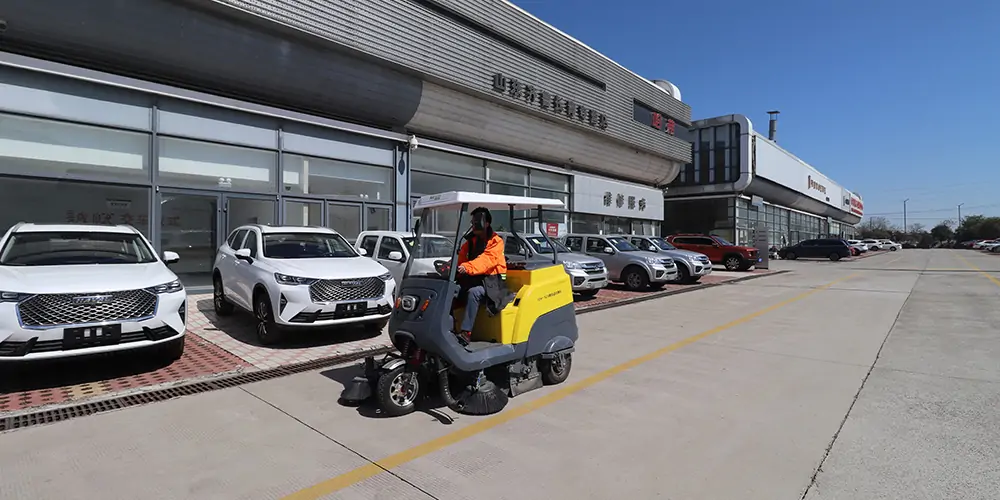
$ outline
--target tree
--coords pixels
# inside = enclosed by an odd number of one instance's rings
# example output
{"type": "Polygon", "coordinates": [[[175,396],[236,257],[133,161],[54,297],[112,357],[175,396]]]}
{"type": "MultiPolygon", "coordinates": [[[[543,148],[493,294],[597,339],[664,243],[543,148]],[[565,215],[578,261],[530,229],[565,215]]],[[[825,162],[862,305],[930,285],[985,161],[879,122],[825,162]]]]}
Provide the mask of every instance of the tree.
{"type": "Polygon", "coordinates": [[[1000,217],[988,217],[981,215],[971,215],[962,219],[962,222],[955,231],[955,238],[959,241],[964,241],[980,239],[990,239],[1000,237],[1000,217]]]}
{"type": "Polygon", "coordinates": [[[859,236],[863,238],[870,238],[883,239],[892,237],[894,233],[898,233],[898,230],[887,218],[879,216],[873,216],[868,218],[859,225],[859,236]]]}
{"type": "Polygon", "coordinates": [[[930,233],[934,240],[938,242],[942,242],[952,240],[956,234],[946,222],[942,222],[931,229],[930,233]]]}

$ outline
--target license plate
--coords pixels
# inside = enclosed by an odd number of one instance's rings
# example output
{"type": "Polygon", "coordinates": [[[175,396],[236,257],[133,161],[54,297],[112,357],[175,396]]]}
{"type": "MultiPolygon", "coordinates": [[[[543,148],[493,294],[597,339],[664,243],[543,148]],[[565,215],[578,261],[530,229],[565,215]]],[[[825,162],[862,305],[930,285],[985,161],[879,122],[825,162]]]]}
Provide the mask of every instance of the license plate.
{"type": "Polygon", "coordinates": [[[367,302],[352,302],[350,303],[344,303],[336,305],[335,315],[340,318],[358,317],[364,315],[367,310],[367,302]]]}
{"type": "Polygon", "coordinates": [[[66,350],[83,348],[115,344],[119,342],[121,337],[121,325],[105,325],[89,327],[69,328],[64,330],[63,349],[66,350]]]}

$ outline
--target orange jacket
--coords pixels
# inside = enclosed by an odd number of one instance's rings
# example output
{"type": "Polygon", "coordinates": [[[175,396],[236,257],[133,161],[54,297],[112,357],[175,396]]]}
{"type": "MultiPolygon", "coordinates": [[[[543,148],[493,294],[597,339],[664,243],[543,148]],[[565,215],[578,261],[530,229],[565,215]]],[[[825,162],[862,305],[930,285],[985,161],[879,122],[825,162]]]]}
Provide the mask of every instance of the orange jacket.
{"type": "Polygon", "coordinates": [[[487,243],[484,251],[477,257],[469,262],[468,257],[468,250],[469,240],[462,244],[459,253],[459,265],[464,266],[469,275],[481,275],[504,274],[508,271],[504,251],[504,240],[495,233],[487,243]]]}

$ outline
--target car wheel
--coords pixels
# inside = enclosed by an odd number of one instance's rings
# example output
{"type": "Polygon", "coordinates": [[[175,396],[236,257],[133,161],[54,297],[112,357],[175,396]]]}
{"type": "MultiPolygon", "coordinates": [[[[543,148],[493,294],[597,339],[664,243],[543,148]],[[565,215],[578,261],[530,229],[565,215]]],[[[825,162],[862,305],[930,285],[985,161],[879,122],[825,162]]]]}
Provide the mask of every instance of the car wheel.
{"type": "Polygon", "coordinates": [[[790,260],[795,260],[797,259],[797,255],[793,252],[790,252],[786,253],[785,259],[790,260]]]}
{"type": "Polygon", "coordinates": [[[581,297],[586,298],[592,298],[598,295],[598,294],[600,290],[587,290],[579,292],[578,292],[581,297]]]}
{"type": "Polygon", "coordinates": [[[572,354],[568,353],[561,353],[550,359],[544,359],[540,361],[540,370],[544,384],[549,385],[558,385],[568,379],[572,365],[572,354]]]}
{"type": "Polygon", "coordinates": [[[830,254],[829,259],[832,261],[839,261],[841,257],[842,256],[838,253],[835,252],[830,254]]]}
{"type": "Polygon", "coordinates": [[[625,270],[623,282],[626,284],[626,288],[632,291],[639,291],[644,289],[648,286],[649,282],[647,274],[643,269],[636,267],[631,267],[625,270]]]}
{"type": "Polygon", "coordinates": [[[890,251],[897,251],[897,249],[894,245],[893,247],[890,247],[890,251]]]}
{"type": "Polygon", "coordinates": [[[215,276],[213,280],[213,304],[215,313],[220,316],[227,316],[232,314],[234,309],[234,305],[226,299],[222,282],[221,276],[215,276]]]}
{"type": "Polygon", "coordinates": [[[413,412],[420,389],[420,382],[416,372],[406,371],[406,364],[383,374],[379,377],[376,394],[379,407],[387,416],[395,417],[405,415],[413,412]]]}
{"type": "Polygon", "coordinates": [[[686,267],[682,265],[678,265],[678,277],[677,282],[685,284],[691,284],[697,282],[699,278],[692,278],[690,271],[686,267]]]}
{"type": "Polygon", "coordinates": [[[256,328],[256,336],[259,343],[266,346],[275,344],[279,339],[279,332],[275,323],[270,299],[266,292],[261,291],[255,294],[254,305],[254,314],[257,321],[256,328]]]}
{"type": "Polygon", "coordinates": [[[725,267],[728,271],[735,271],[739,270],[745,266],[744,260],[742,257],[733,255],[725,258],[723,263],[725,267]]]}

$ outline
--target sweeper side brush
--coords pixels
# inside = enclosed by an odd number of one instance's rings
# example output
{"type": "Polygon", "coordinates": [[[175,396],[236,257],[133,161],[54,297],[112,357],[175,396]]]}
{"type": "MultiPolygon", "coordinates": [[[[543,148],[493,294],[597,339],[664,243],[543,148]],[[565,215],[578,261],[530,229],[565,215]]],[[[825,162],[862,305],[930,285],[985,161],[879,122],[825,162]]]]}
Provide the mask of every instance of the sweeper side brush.
{"type": "Polygon", "coordinates": [[[478,383],[478,388],[470,386],[469,391],[465,392],[458,397],[458,405],[452,409],[462,414],[483,416],[497,413],[504,409],[509,400],[507,393],[488,379],[478,383]]]}

